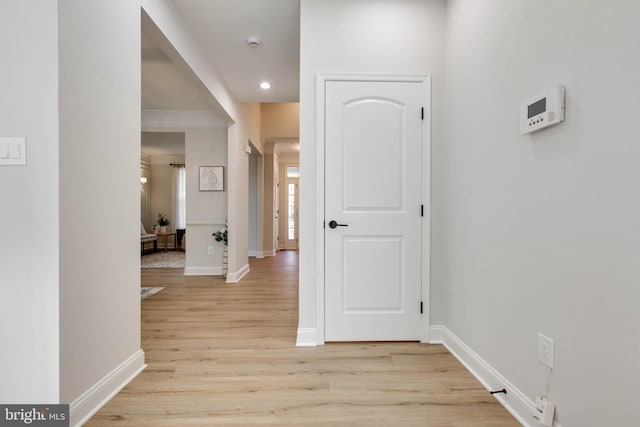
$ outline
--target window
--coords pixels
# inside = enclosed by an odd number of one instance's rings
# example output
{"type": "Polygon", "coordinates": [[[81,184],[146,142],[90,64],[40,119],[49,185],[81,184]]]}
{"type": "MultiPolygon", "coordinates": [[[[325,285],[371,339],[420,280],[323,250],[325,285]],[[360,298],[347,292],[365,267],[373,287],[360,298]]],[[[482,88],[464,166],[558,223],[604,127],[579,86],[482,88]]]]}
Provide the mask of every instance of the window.
{"type": "Polygon", "coordinates": [[[288,199],[287,203],[288,205],[288,216],[287,220],[288,238],[290,240],[295,240],[295,231],[296,226],[295,215],[295,200],[296,196],[295,191],[296,184],[292,183],[288,183],[288,199]]]}
{"type": "Polygon", "coordinates": [[[288,166],[287,169],[287,178],[299,178],[299,167],[297,166],[288,166]]]}
{"type": "Polygon", "coordinates": [[[186,228],[186,170],[184,166],[174,168],[173,200],[174,225],[175,229],[182,229],[186,228]]]}

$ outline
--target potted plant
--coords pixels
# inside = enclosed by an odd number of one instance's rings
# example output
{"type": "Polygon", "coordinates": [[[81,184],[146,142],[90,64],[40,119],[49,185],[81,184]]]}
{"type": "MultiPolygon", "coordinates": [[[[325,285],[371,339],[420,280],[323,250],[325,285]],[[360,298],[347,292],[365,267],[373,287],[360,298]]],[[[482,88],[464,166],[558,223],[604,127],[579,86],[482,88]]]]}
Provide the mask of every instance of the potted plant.
{"type": "Polygon", "coordinates": [[[211,234],[217,242],[223,242],[224,246],[223,257],[223,275],[226,277],[228,269],[228,228],[226,223],[224,227],[211,234]]]}
{"type": "Polygon", "coordinates": [[[224,227],[217,231],[212,234],[212,235],[216,241],[221,242],[219,241],[223,241],[224,245],[227,246],[228,244],[228,230],[226,224],[224,227]]]}
{"type": "Polygon", "coordinates": [[[159,213],[158,215],[158,219],[157,223],[160,227],[160,233],[166,233],[167,231],[167,227],[170,223],[169,219],[164,215],[166,214],[159,213]]]}

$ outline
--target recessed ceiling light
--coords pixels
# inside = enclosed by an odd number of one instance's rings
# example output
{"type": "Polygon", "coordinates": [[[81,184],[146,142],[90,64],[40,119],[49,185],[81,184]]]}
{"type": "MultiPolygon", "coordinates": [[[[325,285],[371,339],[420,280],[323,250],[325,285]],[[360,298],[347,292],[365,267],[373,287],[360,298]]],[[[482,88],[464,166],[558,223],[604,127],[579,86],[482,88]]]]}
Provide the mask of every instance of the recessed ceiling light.
{"type": "Polygon", "coordinates": [[[260,88],[264,89],[265,90],[270,89],[271,86],[269,82],[263,81],[265,82],[260,83],[260,88]]]}

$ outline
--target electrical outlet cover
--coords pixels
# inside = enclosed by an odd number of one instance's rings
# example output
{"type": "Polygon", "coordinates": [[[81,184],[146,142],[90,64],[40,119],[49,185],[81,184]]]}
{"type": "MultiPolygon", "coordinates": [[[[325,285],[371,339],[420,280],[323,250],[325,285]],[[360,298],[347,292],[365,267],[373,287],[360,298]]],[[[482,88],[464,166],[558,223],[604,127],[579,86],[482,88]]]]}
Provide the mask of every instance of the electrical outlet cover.
{"type": "Polygon", "coordinates": [[[538,360],[545,365],[553,369],[554,351],[554,344],[553,340],[540,333],[538,335],[538,360]]]}

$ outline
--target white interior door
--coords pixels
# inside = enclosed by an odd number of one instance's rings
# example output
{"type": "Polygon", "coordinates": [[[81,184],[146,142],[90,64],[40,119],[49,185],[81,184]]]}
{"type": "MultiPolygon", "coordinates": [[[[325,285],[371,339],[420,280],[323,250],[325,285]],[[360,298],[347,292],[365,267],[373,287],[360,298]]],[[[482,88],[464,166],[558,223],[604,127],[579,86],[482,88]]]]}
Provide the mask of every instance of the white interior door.
{"type": "Polygon", "coordinates": [[[325,87],[325,341],[404,340],[420,340],[421,279],[421,227],[422,127],[421,110],[425,92],[422,82],[327,81],[325,87]]]}

